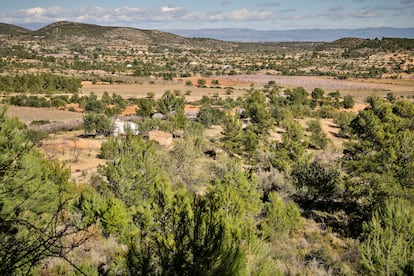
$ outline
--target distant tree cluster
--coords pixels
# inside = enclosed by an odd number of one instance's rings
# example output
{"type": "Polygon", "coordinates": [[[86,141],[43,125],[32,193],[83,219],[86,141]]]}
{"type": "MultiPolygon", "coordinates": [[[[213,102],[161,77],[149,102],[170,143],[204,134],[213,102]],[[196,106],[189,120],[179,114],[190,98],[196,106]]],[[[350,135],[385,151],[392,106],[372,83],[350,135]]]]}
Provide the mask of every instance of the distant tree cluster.
{"type": "Polygon", "coordinates": [[[389,38],[385,37],[381,39],[368,39],[363,42],[359,45],[358,44],[357,48],[364,48],[364,47],[376,49],[380,49],[386,51],[395,51],[399,49],[409,50],[413,50],[414,48],[414,39],[406,38],[389,38]]]}
{"type": "Polygon", "coordinates": [[[42,73],[40,74],[25,74],[13,76],[0,76],[0,91],[9,92],[16,92],[45,93],[53,93],[58,92],[73,93],[78,92],[78,89],[81,88],[81,80],[76,78],[71,78],[52,74],[48,73],[42,73]]]}

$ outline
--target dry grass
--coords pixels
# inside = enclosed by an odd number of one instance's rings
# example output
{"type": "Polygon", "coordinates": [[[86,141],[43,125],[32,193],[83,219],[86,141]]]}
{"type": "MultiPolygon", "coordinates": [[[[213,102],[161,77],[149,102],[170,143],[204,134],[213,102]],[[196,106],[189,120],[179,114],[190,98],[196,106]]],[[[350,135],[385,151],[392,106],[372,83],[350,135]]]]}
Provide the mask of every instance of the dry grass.
{"type": "Polygon", "coordinates": [[[357,255],[351,256],[346,261],[342,256],[351,255],[354,250],[356,243],[350,239],[338,237],[331,229],[327,228],[311,219],[302,218],[303,228],[296,233],[288,237],[282,236],[273,241],[273,245],[270,249],[270,253],[278,263],[278,270],[285,275],[347,275],[352,273],[357,260],[357,255]]]}
{"type": "Polygon", "coordinates": [[[172,81],[153,80],[151,79],[141,80],[141,83],[119,84],[115,84],[103,83],[93,84],[89,82],[84,82],[81,92],[87,95],[93,92],[100,97],[105,91],[110,94],[115,93],[120,95],[125,98],[139,98],[146,97],[151,93],[155,99],[160,98],[167,90],[174,91],[180,91],[181,95],[185,95],[187,101],[190,102],[198,100],[205,96],[211,97],[217,95],[223,98],[229,97],[236,98],[246,94],[246,90],[250,89],[252,84],[261,87],[272,80],[284,88],[290,88],[302,86],[309,92],[316,87],[324,89],[326,93],[338,91],[343,95],[350,95],[354,97],[356,103],[362,104],[368,96],[375,95],[385,97],[387,93],[392,92],[397,97],[413,98],[414,94],[414,80],[408,79],[356,79],[340,80],[328,77],[308,76],[276,76],[264,75],[237,75],[233,76],[209,78],[198,76],[176,79],[172,81]],[[197,86],[197,81],[203,78],[206,82],[206,87],[202,88],[197,86]],[[234,92],[228,96],[225,87],[232,87],[234,92]],[[216,85],[211,84],[211,80],[218,80],[220,84],[216,85]],[[191,81],[192,85],[186,85],[186,81],[191,81]]]}
{"type": "Polygon", "coordinates": [[[245,81],[262,85],[267,83],[270,81],[274,81],[283,87],[289,88],[301,86],[310,92],[317,87],[324,89],[326,93],[338,91],[343,95],[351,95],[359,102],[363,101],[369,96],[375,94],[381,96],[386,96],[387,93],[392,92],[398,97],[402,96],[409,97],[414,96],[414,81],[410,80],[397,80],[357,79],[341,80],[328,77],[308,76],[282,76],[260,75],[235,75],[228,78],[238,81],[245,81]]]}
{"type": "Polygon", "coordinates": [[[51,108],[43,108],[25,107],[9,106],[7,111],[7,115],[11,117],[16,117],[22,122],[29,125],[33,121],[42,120],[46,120],[52,122],[65,122],[78,120],[82,120],[82,114],[80,113],[62,110],[51,108]]]}
{"type": "MultiPolygon", "coordinates": [[[[110,94],[115,93],[120,95],[124,98],[140,98],[147,97],[149,93],[153,93],[155,99],[160,98],[167,90],[174,91],[180,91],[181,95],[185,95],[187,101],[190,102],[198,100],[205,96],[212,97],[210,96],[218,95],[223,98],[230,97],[236,98],[245,94],[245,89],[250,86],[244,83],[221,79],[219,79],[219,86],[223,88],[209,87],[202,88],[194,85],[186,85],[186,78],[170,81],[150,81],[141,83],[125,84],[87,84],[82,87],[81,92],[87,95],[93,92],[99,97],[106,91],[110,94]],[[233,84],[234,89],[232,95],[227,95],[224,87],[230,86],[226,84],[233,84]]],[[[197,83],[197,79],[202,77],[195,77],[190,79],[195,84],[197,83]]],[[[206,77],[206,85],[209,86],[212,79],[208,83],[206,77]]]]}
{"type": "MultiPolygon", "coordinates": [[[[78,267],[82,265],[90,265],[97,268],[98,267],[106,271],[110,269],[111,266],[115,266],[120,256],[123,256],[127,250],[126,246],[122,244],[114,237],[103,238],[102,234],[97,226],[90,226],[87,234],[92,236],[84,243],[78,247],[74,248],[69,254],[65,255],[71,262],[76,263],[78,267]]],[[[42,276],[59,275],[78,275],[70,265],[61,258],[51,257],[42,261],[39,267],[39,271],[37,273],[42,276]]]]}

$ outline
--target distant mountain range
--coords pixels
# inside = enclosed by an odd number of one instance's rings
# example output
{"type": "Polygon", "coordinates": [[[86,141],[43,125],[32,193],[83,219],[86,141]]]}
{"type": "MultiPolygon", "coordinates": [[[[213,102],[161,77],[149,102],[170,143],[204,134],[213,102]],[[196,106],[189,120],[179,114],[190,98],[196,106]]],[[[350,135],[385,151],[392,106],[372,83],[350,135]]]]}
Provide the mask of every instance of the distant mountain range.
{"type": "MultiPolygon", "coordinates": [[[[119,27],[103,26],[74,22],[56,22],[40,28],[40,24],[20,24],[19,26],[4,23],[0,23],[0,34],[17,35],[45,35],[49,38],[57,38],[63,35],[70,35],[100,38],[104,36],[108,38],[119,35],[125,39],[133,41],[150,41],[158,44],[164,42],[176,42],[186,44],[191,41],[187,38],[198,38],[190,43],[199,42],[200,38],[205,39],[214,44],[225,42],[331,42],[343,38],[351,37],[355,38],[370,39],[387,37],[400,38],[414,38],[414,28],[396,28],[386,27],[372,28],[350,29],[307,29],[285,30],[270,30],[266,31],[250,29],[227,28],[219,29],[200,29],[188,30],[180,29],[159,31],[157,30],[144,30],[127,27],[119,27]]],[[[201,43],[205,44],[205,40],[201,43]]]]}
{"type": "Polygon", "coordinates": [[[330,42],[345,37],[351,37],[371,39],[385,37],[414,38],[414,28],[401,28],[380,27],[376,28],[346,29],[307,29],[285,30],[273,30],[265,31],[250,29],[224,28],[225,29],[203,29],[187,30],[179,29],[167,31],[181,36],[190,37],[199,37],[216,39],[228,41],[251,42],[279,42],[283,41],[287,42],[294,41],[330,42]]]}

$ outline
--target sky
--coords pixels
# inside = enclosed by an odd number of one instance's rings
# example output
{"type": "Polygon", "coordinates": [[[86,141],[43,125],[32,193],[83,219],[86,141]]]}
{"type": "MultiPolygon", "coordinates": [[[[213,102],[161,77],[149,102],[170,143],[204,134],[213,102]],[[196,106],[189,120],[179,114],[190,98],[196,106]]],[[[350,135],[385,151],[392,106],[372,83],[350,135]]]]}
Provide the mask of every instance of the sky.
{"type": "Polygon", "coordinates": [[[414,0],[269,0],[167,0],[113,0],[109,1],[85,0],[8,0],[1,3],[0,16],[0,22],[27,26],[32,23],[44,25],[58,21],[69,21],[111,26],[126,26],[144,29],[172,30],[177,29],[226,28],[247,28],[261,30],[319,29],[329,29],[342,28],[351,29],[371,27],[414,27],[414,0]]]}

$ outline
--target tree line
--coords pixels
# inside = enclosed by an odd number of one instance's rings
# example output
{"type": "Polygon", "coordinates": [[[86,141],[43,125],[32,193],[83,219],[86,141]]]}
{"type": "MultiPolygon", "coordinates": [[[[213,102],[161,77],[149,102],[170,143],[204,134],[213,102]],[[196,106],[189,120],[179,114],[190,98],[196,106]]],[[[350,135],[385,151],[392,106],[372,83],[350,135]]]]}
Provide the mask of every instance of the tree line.
{"type": "Polygon", "coordinates": [[[76,93],[81,87],[81,81],[80,79],[47,73],[42,73],[38,74],[20,74],[13,76],[0,76],[0,91],[9,93],[13,92],[20,93],[54,93],[58,92],[71,93],[76,93]]]}

